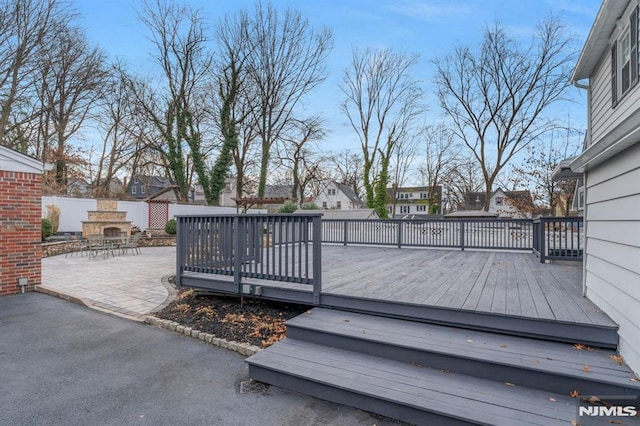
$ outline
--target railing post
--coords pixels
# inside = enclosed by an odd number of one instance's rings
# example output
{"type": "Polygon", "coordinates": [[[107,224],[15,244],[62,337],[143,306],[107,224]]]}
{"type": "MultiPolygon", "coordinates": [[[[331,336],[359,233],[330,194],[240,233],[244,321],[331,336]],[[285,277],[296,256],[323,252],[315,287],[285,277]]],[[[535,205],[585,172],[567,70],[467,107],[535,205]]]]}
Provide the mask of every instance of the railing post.
{"type": "Polygon", "coordinates": [[[241,245],[242,239],[240,223],[240,216],[234,216],[233,221],[233,226],[234,238],[232,238],[232,242],[233,268],[234,283],[236,287],[237,294],[242,294],[242,279],[241,272],[242,264],[241,245]]]}
{"type": "Polygon", "coordinates": [[[546,222],[544,218],[540,218],[538,238],[539,254],[540,259],[540,263],[546,263],[546,247],[545,234],[546,222]]]}
{"type": "Polygon", "coordinates": [[[312,237],[313,239],[312,243],[313,251],[313,301],[314,305],[319,305],[322,286],[322,261],[321,250],[322,246],[321,242],[322,226],[321,216],[314,216],[310,219],[312,220],[313,233],[312,237]]]}
{"type": "Polygon", "coordinates": [[[400,220],[396,222],[398,227],[397,232],[397,247],[400,248],[402,247],[402,239],[403,235],[402,228],[403,222],[404,221],[400,220]]]}
{"type": "Polygon", "coordinates": [[[464,251],[465,245],[465,223],[464,221],[460,221],[460,243],[461,251],[464,251]]]}
{"type": "Polygon", "coordinates": [[[346,246],[347,246],[348,234],[348,221],[346,220],[344,220],[343,225],[344,223],[343,230],[343,245],[346,246]]]}
{"type": "Polygon", "coordinates": [[[182,272],[184,265],[184,237],[185,233],[183,228],[184,226],[184,218],[177,217],[176,248],[176,285],[181,288],[181,280],[182,272]]]}

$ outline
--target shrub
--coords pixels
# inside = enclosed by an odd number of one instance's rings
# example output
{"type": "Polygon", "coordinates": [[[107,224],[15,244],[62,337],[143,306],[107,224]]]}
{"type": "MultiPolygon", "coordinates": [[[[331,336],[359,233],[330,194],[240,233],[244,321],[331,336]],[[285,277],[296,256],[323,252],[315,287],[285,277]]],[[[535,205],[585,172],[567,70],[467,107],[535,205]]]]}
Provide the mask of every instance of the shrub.
{"type": "Polygon", "coordinates": [[[438,214],[440,206],[438,204],[434,204],[430,206],[430,213],[433,214],[438,214]]]}
{"type": "Polygon", "coordinates": [[[49,219],[43,218],[41,222],[41,233],[42,241],[44,241],[49,237],[53,235],[53,227],[51,222],[49,219]]]}
{"type": "Polygon", "coordinates": [[[278,213],[294,213],[297,209],[297,205],[291,201],[287,201],[278,209],[278,213]]]}
{"type": "Polygon", "coordinates": [[[314,203],[306,203],[301,206],[302,211],[303,210],[317,210],[320,208],[314,203]]]}
{"type": "Polygon", "coordinates": [[[166,224],[164,229],[167,234],[172,235],[176,235],[177,231],[177,224],[175,219],[170,219],[166,224]]]}
{"type": "Polygon", "coordinates": [[[53,235],[58,231],[61,212],[60,208],[54,204],[46,204],[47,213],[46,218],[50,221],[52,228],[53,235]]]}

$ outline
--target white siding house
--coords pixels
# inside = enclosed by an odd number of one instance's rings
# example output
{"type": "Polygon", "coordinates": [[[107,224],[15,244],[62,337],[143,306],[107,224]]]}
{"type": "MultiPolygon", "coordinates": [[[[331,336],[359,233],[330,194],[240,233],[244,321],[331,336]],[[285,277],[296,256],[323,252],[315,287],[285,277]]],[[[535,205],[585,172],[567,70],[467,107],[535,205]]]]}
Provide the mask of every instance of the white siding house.
{"type": "Polygon", "coordinates": [[[333,181],[328,181],[313,201],[318,207],[325,210],[330,209],[345,210],[360,209],[364,207],[363,201],[346,185],[333,181]]]}
{"type": "Polygon", "coordinates": [[[585,294],[615,321],[619,324],[620,353],[631,368],[640,373],[640,93],[638,57],[638,0],[605,0],[600,9],[572,76],[573,84],[587,90],[589,102],[587,139],[584,152],[570,162],[561,172],[566,176],[572,173],[583,178],[585,230],[586,234],[584,270],[585,294]]]}

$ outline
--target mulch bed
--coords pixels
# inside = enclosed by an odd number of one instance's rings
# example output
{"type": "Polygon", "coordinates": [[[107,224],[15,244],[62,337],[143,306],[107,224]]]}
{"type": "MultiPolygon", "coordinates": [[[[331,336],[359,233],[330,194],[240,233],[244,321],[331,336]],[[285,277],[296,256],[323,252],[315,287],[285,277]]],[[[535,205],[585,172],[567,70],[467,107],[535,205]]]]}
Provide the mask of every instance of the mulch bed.
{"type": "Polygon", "coordinates": [[[156,317],[173,321],[203,332],[213,334],[217,337],[241,343],[247,343],[263,348],[269,346],[285,337],[286,330],[285,321],[307,311],[311,308],[307,306],[255,299],[213,295],[202,293],[189,289],[180,289],[175,301],[161,311],[154,313],[156,317]]]}

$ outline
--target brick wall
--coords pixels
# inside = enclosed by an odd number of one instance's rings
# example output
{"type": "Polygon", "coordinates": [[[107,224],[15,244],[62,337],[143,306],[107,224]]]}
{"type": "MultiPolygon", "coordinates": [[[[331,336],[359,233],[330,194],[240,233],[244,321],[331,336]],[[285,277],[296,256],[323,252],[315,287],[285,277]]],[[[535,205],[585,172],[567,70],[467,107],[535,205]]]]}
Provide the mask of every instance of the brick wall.
{"type": "Polygon", "coordinates": [[[41,212],[42,176],[38,174],[4,171],[0,170],[0,296],[20,292],[21,288],[18,283],[18,278],[28,278],[28,286],[25,290],[32,290],[34,286],[41,283],[41,212]]]}

